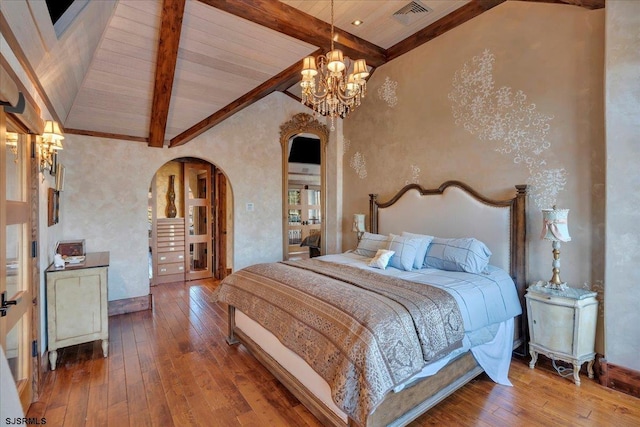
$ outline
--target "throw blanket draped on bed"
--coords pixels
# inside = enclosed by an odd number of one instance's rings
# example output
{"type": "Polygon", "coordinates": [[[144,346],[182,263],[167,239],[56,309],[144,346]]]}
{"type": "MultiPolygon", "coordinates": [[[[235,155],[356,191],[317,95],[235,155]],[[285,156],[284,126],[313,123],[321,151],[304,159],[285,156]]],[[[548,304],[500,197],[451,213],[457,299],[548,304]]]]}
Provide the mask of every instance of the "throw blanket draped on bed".
{"type": "Polygon", "coordinates": [[[464,333],[462,316],[454,299],[446,291],[427,285],[381,275],[354,267],[310,259],[310,260],[255,265],[239,271],[224,279],[214,295],[215,299],[235,307],[270,331],[287,347],[304,359],[331,387],[333,402],[355,421],[362,424],[388,391],[421,370],[424,365],[435,360],[461,346],[464,333]]]}

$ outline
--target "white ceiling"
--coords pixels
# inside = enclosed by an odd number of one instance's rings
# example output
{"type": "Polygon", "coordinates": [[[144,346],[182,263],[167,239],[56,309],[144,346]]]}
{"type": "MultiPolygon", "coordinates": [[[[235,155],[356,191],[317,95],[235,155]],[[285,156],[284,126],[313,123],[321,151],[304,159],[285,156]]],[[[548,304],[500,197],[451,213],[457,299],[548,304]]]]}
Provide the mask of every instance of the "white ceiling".
{"type": "MultiPolygon", "coordinates": [[[[0,53],[11,62],[14,53],[32,81],[50,111],[51,118],[59,120],[67,132],[120,138],[148,142],[153,114],[157,64],[163,13],[163,2],[159,0],[112,0],[90,1],[59,39],[55,35],[44,1],[22,0],[4,0],[0,12],[3,34],[0,53]],[[12,37],[20,42],[19,52],[9,52],[3,46],[9,45],[12,37]]],[[[179,41],[173,84],[160,92],[170,91],[164,140],[166,146],[185,142],[247,105],[274,90],[284,90],[297,84],[298,68],[303,58],[319,49],[322,53],[329,45],[330,0],[186,0],[179,41]]],[[[406,25],[394,17],[394,12],[409,4],[411,0],[335,0],[336,40],[348,48],[370,53],[380,65],[390,58],[410,49],[482,12],[506,0],[413,0],[432,11],[406,15],[412,22],[406,25]],[[350,23],[357,19],[363,20],[363,25],[356,27],[350,23]]],[[[573,3],[586,0],[541,0],[573,3]]],[[[587,0],[598,3],[605,0],[587,0]]]]}

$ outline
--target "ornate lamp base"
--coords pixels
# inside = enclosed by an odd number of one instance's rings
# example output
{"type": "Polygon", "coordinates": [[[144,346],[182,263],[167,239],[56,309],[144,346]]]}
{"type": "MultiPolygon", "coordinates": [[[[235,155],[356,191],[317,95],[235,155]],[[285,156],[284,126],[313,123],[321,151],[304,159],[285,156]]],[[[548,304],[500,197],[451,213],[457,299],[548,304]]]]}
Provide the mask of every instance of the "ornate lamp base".
{"type": "Polygon", "coordinates": [[[553,273],[552,277],[549,281],[544,283],[542,286],[551,289],[560,290],[564,290],[567,288],[567,284],[560,279],[560,241],[555,240],[552,244],[553,250],[553,258],[554,256],[553,265],[553,273]]]}
{"type": "Polygon", "coordinates": [[[566,282],[555,283],[551,281],[545,281],[547,282],[542,282],[542,287],[548,288],[549,289],[560,290],[564,290],[568,287],[566,282]]]}

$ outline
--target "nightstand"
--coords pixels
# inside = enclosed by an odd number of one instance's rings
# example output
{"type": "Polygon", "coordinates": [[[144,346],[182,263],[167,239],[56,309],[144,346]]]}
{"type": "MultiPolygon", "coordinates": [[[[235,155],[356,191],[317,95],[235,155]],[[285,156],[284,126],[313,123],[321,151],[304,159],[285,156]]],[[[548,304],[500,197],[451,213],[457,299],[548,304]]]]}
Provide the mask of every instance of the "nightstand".
{"type": "Polygon", "coordinates": [[[595,335],[597,316],[597,307],[596,292],[568,287],[562,291],[548,288],[536,284],[529,287],[525,296],[527,305],[530,338],[529,349],[532,359],[529,366],[532,370],[537,362],[538,354],[543,354],[553,360],[561,360],[573,364],[573,377],[576,385],[580,385],[579,371],[582,364],[588,362],[587,368],[589,378],[593,378],[593,364],[595,360],[595,335]]]}
{"type": "Polygon", "coordinates": [[[55,370],[59,348],[70,346],[101,339],[104,358],[108,356],[108,278],[109,252],[98,252],[96,253],[87,253],[84,262],[77,264],[69,264],[62,270],[55,269],[53,263],[46,271],[46,290],[48,347],[51,370],[55,370]]]}

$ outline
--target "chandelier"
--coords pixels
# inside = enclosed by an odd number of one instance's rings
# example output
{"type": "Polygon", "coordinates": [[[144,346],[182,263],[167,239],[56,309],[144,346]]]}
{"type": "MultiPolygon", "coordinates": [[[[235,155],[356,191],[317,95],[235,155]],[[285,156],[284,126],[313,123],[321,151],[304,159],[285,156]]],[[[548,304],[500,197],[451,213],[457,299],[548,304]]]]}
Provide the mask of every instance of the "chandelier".
{"type": "Polygon", "coordinates": [[[359,106],[366,93],[366,79],[369,75],[365,59],[359,59],[353,62],[344,60],[343,52],[339,49],[334,49],[334,1],[331,0],[331,50],[325,55],[319,55],[316,59],[312,56],[304,58],[302,70],[302,94],[301,101],[320,114],[331,117],[331,130],[335,130],[334,121],[336,117],[345,118],[354,109],[359,106]],[[349,72],[352,64],[353,66],[350,74],[349,72]]]}

